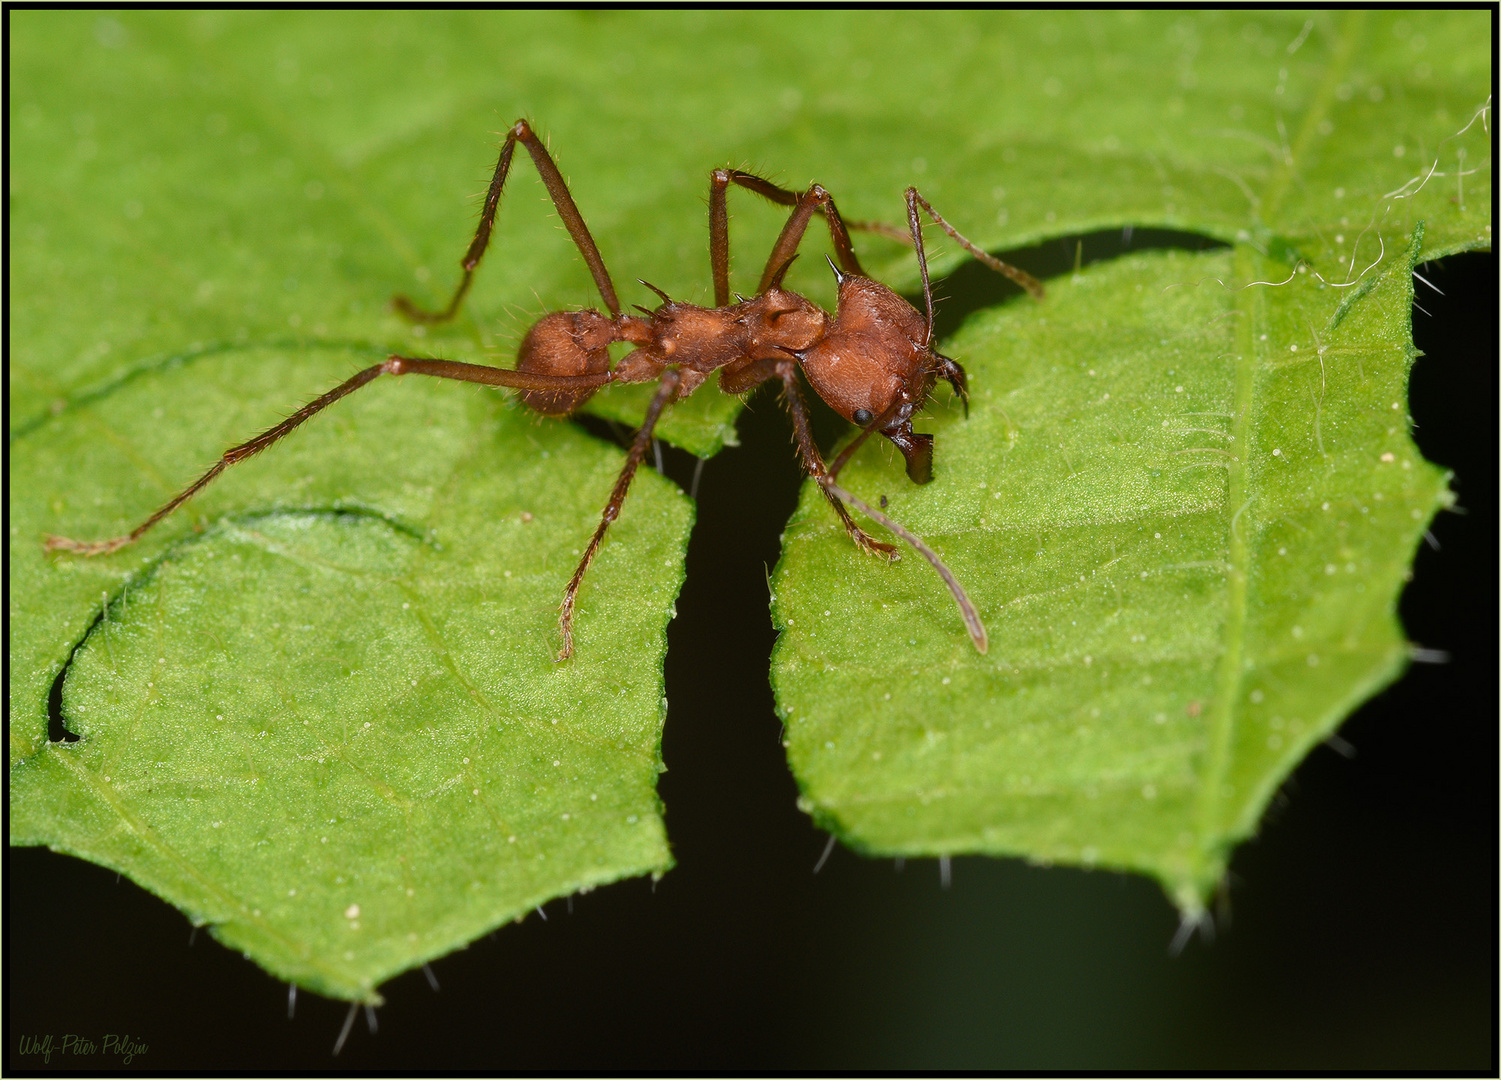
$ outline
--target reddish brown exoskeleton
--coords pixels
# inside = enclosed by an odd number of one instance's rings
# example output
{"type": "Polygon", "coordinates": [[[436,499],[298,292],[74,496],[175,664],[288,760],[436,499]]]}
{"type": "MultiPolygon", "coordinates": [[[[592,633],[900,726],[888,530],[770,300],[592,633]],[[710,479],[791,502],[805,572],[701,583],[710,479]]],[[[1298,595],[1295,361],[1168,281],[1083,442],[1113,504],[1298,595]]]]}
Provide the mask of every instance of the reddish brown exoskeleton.
{"type": "MultiPolygon", "coordinates": [[[[919,208],[978,259],[1041,298],[1043,288],[1035,279],[979,250],[944,221],[914,187],[906,190],[907,220],[922,276],[926,312],[921,314],[895,292],[864,275],[832,196],[816,183],[799,195],[750,173],[726,168],[712,171],[710,190],[710,251],[716,304],[712,309],[675,301],[650,285],[663,302],[643,316],[624,315],[609,273],[560,172],[528,122],[520,119],[507,134],[474,237],[462,260],[463,276],[446,309],[428,313],[399,295],[394,307],[414,322],[441,322],[455,316],[485,252],[517,142],[529,152],[608,309],[555,312],[542,317],[523,338],[514,370],[444,360],[395,356],[358,373],[258,437],[230,449],[206,473],[127,535],[94,543],[47,536],[46,548],[90,555],[111,553],[132,542],[233,464],[265,449],[326,407],[382,375],[418,374],[518,389],[523,403],[544,415],[567,416],[607,384],[656,381],[658,385],[596,530],[564,593],[560,616],[561,660],[571,655],[574,604],[581,582],[623,501],[665,407],[695,391],[716,370],[721,390],[739,395],[772,378],[780,382],[804,463],[858,547],[894,560],[896,549],[867,535],[850,516],[846,502],[908,542],[936,568],[956,599],[975,647],[985,653],[987,636],[975,608],[951,572],[917,536],[838,485],[837,474],[854,451],[874,432],[885,436],[903,453],[909,478],[920,484],[931,480],[932,436],[913,432],[912,417],[925,404],[937,379],[947,380],[968,407],[964,369],[932,348],[933,305],[919,217],[919,208]],[[730,303],[726,191],[733,183],[793,210],[768,259],[755,297],[730,303]],[[782,284],[814,212],[825,217],[837,258],[838,303],[834,318],[782,284]],[[822,400],[863,430],[829,467],[815,445],[797,376],[799,367],[822,400]],[[608,346],[628,342],[634,350],[611,368],[608,346]]],[[[902,235],[891,227],[853,223],[854,227],[902,235]]]]}

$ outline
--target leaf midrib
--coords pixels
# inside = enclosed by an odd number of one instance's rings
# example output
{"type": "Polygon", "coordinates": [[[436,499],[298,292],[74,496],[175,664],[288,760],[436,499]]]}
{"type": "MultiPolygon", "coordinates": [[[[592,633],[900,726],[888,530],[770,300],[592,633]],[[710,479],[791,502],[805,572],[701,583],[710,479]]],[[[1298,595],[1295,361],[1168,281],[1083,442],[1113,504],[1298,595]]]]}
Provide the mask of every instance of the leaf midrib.
{"type": "MultiPolygon", "coordinates": [[[[1236,297],[1235,309],[1239,315],[1237,331],[1235,414],[1233,447],[1239,448],[1227,465],[1226,511],[1231,515],[1228,523],[1226,613],[1220,658],[1215,674],[1214,689],[1208,712],[1208,747],[1196,816],[1199,868],[1218,865],[1219,825],[1230,763],[1230,747],[1244,667],[1245,634],[1248,611],[1249,546],[1239,521],[1256,497],[1249,489],[1246,457],[1252,445],[1253,403],[1255,388],[1255,330],[1261,307],[1261,291],[1244,288],[1236,297]]],[[[1256,257],[1248,246],[1237,245],[1234,259],[1238,278],[1253,281],[1256,257]]],[[[1194,888],[1190,894],[1198,904],[1199,888],[1194,888]]]]}
{"type": "MultiPolygon", "coordinates": [[[[1226,842],[1221,827],[1238,701],[1245,673],[1244,652],[1248,615],[1249,543],[1238,522],[1257,497],[1248,480],[1246,456],[1251,449],[1257,360],[1255,328],[1263,308],[1261,291],[1245,286],[1236,294],[1235,309],[1238,313],[1236,368],[1236,404],[1233,444],[1239,451],[1228,463],[1226,509],[1231,514],[1227,529],[1228,573],[1223,648],[1215,677],[1215,688],[1208,713],[1209,743],[1196,815],[1198,871],[1215,866],[1222,861],[1217,854],[1226,842]]],[[[1264,199],[1265,222],[1273,225],[1284,198],[1293,185],[1298,166],[1334,98],[1335,91],[1347,71],[1363,29],[1364,13],[1350,12],[1343,21],[1330,62],[1285,159],[1274,168],[1264,199]]],[[[1233,258],[1239,280],[1256,282],[1257,256],[1246,244],[1237,244],[1233,258]]],[[[1214,883],[1204,882],[1180,889],[1177,902],[1189,914],[1202,908],[1201,889],[1214,883]]]]}

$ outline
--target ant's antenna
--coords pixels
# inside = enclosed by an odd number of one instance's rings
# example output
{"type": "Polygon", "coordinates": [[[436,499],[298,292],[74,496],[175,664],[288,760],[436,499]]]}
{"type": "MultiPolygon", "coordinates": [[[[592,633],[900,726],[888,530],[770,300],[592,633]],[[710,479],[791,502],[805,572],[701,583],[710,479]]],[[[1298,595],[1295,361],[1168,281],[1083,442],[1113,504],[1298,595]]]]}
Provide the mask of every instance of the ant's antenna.
{"type": "Polygon", "coordinates": [[[820,478],[818,482],[833,494],[856,508],[907,542],[932,565],[945,582],[959,607],[963,621],[976,648],[982,654],[988,653],[988,635],[975,607],[960,583],[935,552],[918,537],[906,528],[841,487],[831,479],[820,478]]]}

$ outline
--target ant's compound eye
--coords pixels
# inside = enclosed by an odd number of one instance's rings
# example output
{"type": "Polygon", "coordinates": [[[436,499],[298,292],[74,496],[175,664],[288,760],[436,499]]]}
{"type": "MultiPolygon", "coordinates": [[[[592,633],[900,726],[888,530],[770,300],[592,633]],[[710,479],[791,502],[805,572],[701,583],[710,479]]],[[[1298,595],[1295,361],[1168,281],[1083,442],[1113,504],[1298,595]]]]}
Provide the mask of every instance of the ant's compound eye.
{"type": "Polygon", "coordinates": [[[869,424],[873,418],[873,413],[866,409],[862,408],[856,410],[853,414],[853,422],[862,427],[869,424]]]}

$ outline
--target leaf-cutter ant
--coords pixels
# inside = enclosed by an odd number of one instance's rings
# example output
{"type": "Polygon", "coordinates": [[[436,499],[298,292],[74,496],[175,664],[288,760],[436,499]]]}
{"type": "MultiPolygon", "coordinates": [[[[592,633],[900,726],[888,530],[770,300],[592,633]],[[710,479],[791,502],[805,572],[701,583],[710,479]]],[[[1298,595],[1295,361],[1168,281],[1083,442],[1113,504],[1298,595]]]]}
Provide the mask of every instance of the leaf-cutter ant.
{"type": "MultiPolygon", "coordinates": [[[[508,131],[473,240],[461,260],[463,275],[448,305],[438,313],[422,310],[402,295],[394,298],[395,309],[414,322],[438,323],[455,316],[484,254],[518,142],[529,152],[559,214],[588,267],[609,314],[592,309],[548,313],[532,326],[521,344],[515,369],[396,355],[361,371],[260,435],[230,449],[201,477],[125,536],[90,543],[49,535],[44,546],[90,556],[111,553],[131,543],[229,467],[267,448],[323,409],[382,375],[416,374],[518,389],[525,406],[548,416],[567,416],[607,384],[657,381],[656,390],[589,545],[565,590],[560,612],[561,660],[573,654],[572,623],[577,592],[610,524],[617,516],[665,407],[693,392],[716,370],[721,391],[739,395],[772,378],[780,382],[803,462],[858,547],[891,560],[898,557],[894,546],[872,538],[850,517],[848,503],[910,544],[932,564],[953,594],[975,647],[984,654],[988,640],[977,611],[952,573],[920,538],[836,483],[841,468],[872,433],[882,434],[903,453],[909,478],[922,485],[931,479],[933,436],[913,432],[912,415],[926,404],[937,378],[947,380],[968,410],[967,382],[962,366],[932,348],[933,302],[923,243],[919,209],[979,260],[1041,298],[1044,289],[1034,278],[979,249],[948,224],[913,186],[905,191],[908,227],[922,274],[925,314],[863,272],[831,194],[816,183],[800,194],[735,168],[714,169],[710,184],[710,253],[715,297],[712,309],[677,301],[643,281],[663,302],[640,316],[623,314],[611,277],[560,172],[530,124],[523,118],[508,131]],[[791,209],[753,298],[730,303],[727,191],[732,183],[791,209]],[[834,317],[782,284],[815,211],[825,217],[838,263],[828,260],[839,287],[834,317]],[[839,414],[863,430],[829,466],[813,438],[797,375],[799,367],[817,394],[839,414]],[[611,368],[608,347],[615,342],[633,344],[633,350],[611,368]]],[[[907,238],[890,226],[850,222],[849,226],[907,238]]]]}

